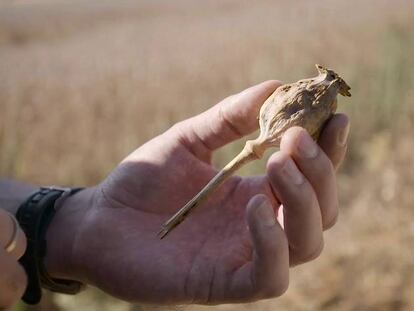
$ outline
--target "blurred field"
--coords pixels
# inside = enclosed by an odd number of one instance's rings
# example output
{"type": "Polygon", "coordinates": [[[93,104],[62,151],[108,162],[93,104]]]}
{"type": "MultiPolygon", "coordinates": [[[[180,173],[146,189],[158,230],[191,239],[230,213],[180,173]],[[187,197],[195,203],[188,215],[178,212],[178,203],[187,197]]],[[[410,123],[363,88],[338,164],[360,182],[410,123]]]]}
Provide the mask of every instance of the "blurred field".
{"type": "MultiPolygon", "coordinates": [[[[206,109],[225,97],[266,79],[278,79],[288,82],[314,74],[314,63],[321,63],[337,70],[353,88],[351,100],[340,99],[340,109],[351,115],[352,131],[347,160],[339,174],[341,216],[338,224],[326,234],[326,249],[317,261],[292,270],[290,290],[281,298],[252,304],[209,307],[175,307],[181,310],[414,310],[414,141],[412,137],[414,116],[414,2],[400,0],[252,1],[198,1],[182,0],[163,3],[156,1],[95,1],[65,0],[0,1],[0,174],[38,184],[91,185],[102,180],[123,157],[138,146],[180,120],[206,109]]],[[[54,296],[50,310],[167,310],[165,307],[135,306],[114,300],[96,290],[90,290],[76,297],[54,296]]],[[[236,143],[219,152],[215,160],[220,165],[233,156],[241,144],[236,143]]],[[[263,163],[248,168],[244,173],[261,172],[263,163]]]]}

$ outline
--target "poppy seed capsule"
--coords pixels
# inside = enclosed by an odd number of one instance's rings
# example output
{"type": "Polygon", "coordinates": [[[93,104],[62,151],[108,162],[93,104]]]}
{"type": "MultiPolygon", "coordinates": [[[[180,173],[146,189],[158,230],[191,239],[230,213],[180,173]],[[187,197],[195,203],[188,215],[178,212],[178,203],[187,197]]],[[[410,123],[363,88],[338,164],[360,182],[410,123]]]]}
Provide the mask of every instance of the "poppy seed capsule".
{"type": "Polygon", "coordinates": [[[274,93],[265,101],[260,110],[259,118],[260,134],[257,139],[247,141],[245,146],[241,152],[216,175],[200,192],[164,224],[159,234],[160,239],[165,237],[169,232],[183,221],[193,209],[207,199],[223,182],[237,171],[240,167],[249,162],[262,157],[266,149],[273,147],[279,147],[283,133],[290,127],[299,126],[307,130],[316,141],[326,121],[335,113],[337,106],[337,93],[347,97],[351,96],[348,84],[332,70],[326,68],[320,65],[316,65],[319,75],[313,78],[301,80],[294,83],[284,85],[276,89],[274,93]]]}
{"type": "Polygon", "coordinates": [[[295,83],[283,85],[276,90],[265,102],[260,110],[259,122],[260,128],[260,135],[256,140],[250,141],[251,147],[257,154],[259,158],[268,147],[279,147],[281,138],[284,132],[289,128],[295,126],[300,126],[307,130],[312,137],[316,140],[325,122],[335,113],[337,106],[337,95],[338,93],[344,96],[351,96],[349,87],[344,80],[340,77],[332,70],[316,65],[319,75],[314,78],[301,80],[295,83]]]}

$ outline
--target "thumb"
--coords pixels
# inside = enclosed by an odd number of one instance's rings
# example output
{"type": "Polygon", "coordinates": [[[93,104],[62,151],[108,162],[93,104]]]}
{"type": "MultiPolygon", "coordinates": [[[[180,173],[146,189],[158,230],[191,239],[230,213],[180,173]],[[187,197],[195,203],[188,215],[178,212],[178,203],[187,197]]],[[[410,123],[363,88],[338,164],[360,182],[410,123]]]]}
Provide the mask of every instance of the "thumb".
{"type": "MultiPolygon", "coordinates": [[[[258,128],[258,124],[257,117],[261,106],[264,102],[282,83],[275,80],[269,80],[249,88],[235,95],[228,97],[208,110],[192,118],[186,120],[179,125],[185,127],[180,131],[186,140],[192,144],[198,144],[208,151],[212,151],[234,140],[251,133],[258,128]]],[[[196,146],[192,146],[191,150],[201,150],[196,146]]]]}

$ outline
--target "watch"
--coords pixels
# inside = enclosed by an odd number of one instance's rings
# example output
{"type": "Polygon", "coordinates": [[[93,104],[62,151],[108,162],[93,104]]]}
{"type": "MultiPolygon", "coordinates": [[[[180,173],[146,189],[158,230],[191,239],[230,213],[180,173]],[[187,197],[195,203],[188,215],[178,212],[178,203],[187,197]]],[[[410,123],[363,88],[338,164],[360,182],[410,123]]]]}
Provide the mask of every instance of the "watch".
{"type": "Polygon", "coordinates": [[[27,247],[25,252],[19,261],[24,268],[28,278],[28,284],[22,299],[25,302],[29,304],[37,304],[41,300],[42,294],[42,288],[55,292],[69,294],[75,294],[81,291],[85,286],[81,282],[69,280],[52,278],[48,273],[43,262],[47,252],[47,245],[45,237],[48,227],[52,220],[55,214],[66,198],[82,190],[84,188],[63,188],[52,186],[50,187],[43,187],[31,195],[19,208],[16,215],[16,218],[20,226],[25,233],[27,240],[27,247]]]}

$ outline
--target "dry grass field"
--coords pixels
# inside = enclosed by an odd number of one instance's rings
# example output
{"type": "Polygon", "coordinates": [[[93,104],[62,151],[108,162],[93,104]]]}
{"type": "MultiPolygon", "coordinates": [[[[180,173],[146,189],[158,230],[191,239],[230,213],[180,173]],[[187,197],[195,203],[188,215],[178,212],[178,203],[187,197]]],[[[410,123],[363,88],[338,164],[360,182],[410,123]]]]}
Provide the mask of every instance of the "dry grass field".
{"type": "MultiPolygon", "coordinates": [[[[349,100],[340,99],[340,109],[350,115],[352,126],[348,157],[339,174],[341,213],[339,223],[326,234],[326,244],[323,254],[314,262],[291,270],[291,287],[283,297],[252,304],[208,307],[193,306],[173,308],[131,305],[113,299],[92,288],[76,297],[52,296],[44,310],[223,310],[414,310],[414,138],[414,2],[401,0],[334,0],[300,1],[245,0],[202,1],[180,0],[165,2],[146,0],[134,1],[28,0],[12,1],[0,0],[0,175],[27,181],[35,184],[92,185],[102,180],[125,155],[176,122],[206,109],[225,97],[266,79],[278,79],[288,82],[314,74],[314,63],[321,63],[338,70],[352,87],[353,97],[349,100]]],[[[235,143],[218,152],[215,161],[219,166],[233,156],[242,143],[235,143]]],[[[261,172],[263,162],[248,167],[243,173],[261,172]]]]}

